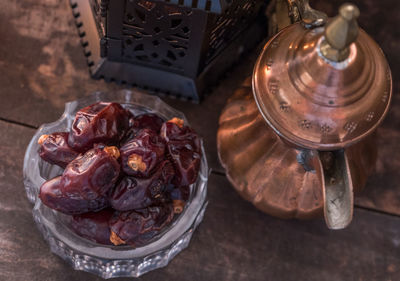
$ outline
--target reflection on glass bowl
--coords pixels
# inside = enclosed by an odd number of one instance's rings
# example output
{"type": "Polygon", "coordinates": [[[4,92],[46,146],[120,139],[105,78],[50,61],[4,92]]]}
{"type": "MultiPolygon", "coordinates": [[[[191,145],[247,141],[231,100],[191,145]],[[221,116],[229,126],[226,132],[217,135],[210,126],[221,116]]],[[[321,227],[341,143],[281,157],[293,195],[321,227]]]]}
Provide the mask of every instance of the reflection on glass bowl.
{"type": "Polygon", "coordinates": [[[59,167],[42,161],[37,152],[38,148],[37,140],[42,134],[50,134],[54,132],[69,131],[77,110],[99,101],[112,102],[117,102],[134,113],[156,113],[167,120],[176,117],[186,120],[185,116],[165,103],[157,97],[147,95],[138,91],[122,90],[108,93],[97,92],[76,101],[66,103],[64,112],[60,119],[52,123],[44,124],[38,129],[29,144],[25,154],[23,171],[25,188],[29,200],[35,205],[33,209],[33,217],[39,229],[50,246],[51,251],[58,255],[72,265],[74,269],[87,271],[98,275],[104,278],[131,276],[137,277],[147,272],[164,266],[181,251],[187,247],[194,230],[202,220],[207,204],[206,198],[208,174],[208,166],[202,144],[202,159],[198,178],[196,183],[191,186],[191,194],[183,212],[161,233],[143,247],[135,248],[128,246],[108,246],[95,243],[77,235],[69,227],[70,217],[45,206],[38,197],[39,190],[44,181],[61,174],[63,170],[59,167]]]}

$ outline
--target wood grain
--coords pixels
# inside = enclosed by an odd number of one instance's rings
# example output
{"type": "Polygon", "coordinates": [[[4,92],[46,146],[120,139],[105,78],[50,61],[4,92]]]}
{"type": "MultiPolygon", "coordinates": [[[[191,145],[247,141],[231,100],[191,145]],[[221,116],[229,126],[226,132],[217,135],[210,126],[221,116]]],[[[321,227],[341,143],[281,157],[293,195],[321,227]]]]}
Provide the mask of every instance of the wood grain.
{"type": "MultiPolygon", "coordinates": [[[[400,266],[400,227],[400,218],[356,209],[354,220],[348,229],[341,231],[328,231],[322,219],[310,221],[282,220],[271,217],[258,211],[250,204],[241,199],[223,176],[211,175],[208,190],[209,205],[204,220],[195,233],[190,246],[173,260],[168,267],[147,274],[139,280],[286,280],[396,280],[400,266]]],[[[2,193],[0,200],[0,280],[61,280],[101,280],[87,273],[75,271],[67,264],[49,251],[49,247],[42,238],[33,221],[31,211],[32,206],[26,198],[22,182],[22,165],[24,150],[34,131],[30,129],[0,121],[0,131],[8,133],[0,135],[0,186],[2,193]]]]}
{"type": "MultiPolygon", "coordinates": [[[[51,122],[59,118],[63,111],[65,102],[71,101],[89,94],[97,90],[108,91],[124,88],[114,83],[107,83],[101,80],[94,80],[90,78],[86,62],[68,2],[63,0],[44,0],[40,1],[22,0],[11,1],[4,1],[0,2],[0,33],[6,40],[0,46],[0,100],[0,118],[17,121],[37,127],[44,123],[51,122]]],[[[217,121],[226,100],[245,77],[251,73],[253,64],[256,58],[256,52],[251,57],[247,57],[213,89],[209,89],[209,95],[199,107],[199,105],[170,98],[162,98],[169,104],[184,112],[193,126],[204,139],[208,158],[211,168],[222,171],[217,158],[215,139],[218,126],[217,121]]]]}
{"type": "MultiPolygon", "coordinates": [[[[85,59],[67,1],[59,0],[36,1],[28,0],[18,0],[10,2],[3,0],[0,4],[0,33],[5,40],[0,46],[0,88],[0,118],[17,121],[35,126],[55,120],[62,114],[65,103],[88,94],[96,90],[109,91],[123,87],[115,84],[90,79],[85,59]]],[[[226,100],[247,76],[251,74],[258,50],[254,50],[252,54],[245,56],[239,64],[214,88],[208,91],[209,95],[200,106],[164,97],[165,101],[185,113],[193,126],[204,138],[211,168],[220,172],[224,172],[217,159],[216,144],[217,120],[226,100]]],[[[400,57],[398,53],[400,41],[399,31],[393,27],[399,20],[396,9],[400,4],[394,0],[377,2],[372,0],[364,1],[354,1],[361,9],[360,25],[380,43],[392,67],[395,79],[395,93],[399,90],[397,75],[400,70],[400,57]],[[389,15],[384,17],[379,14],[383,11],[389,15]]],[[[336,13],[338,6],[345,1],[331,1],[315,0],[310,2],[317,8],[326,12],[332,16],[336,13]]],[[[400,99],[395,97],[388,119],[396,124],[385,123],[385,126],[398,127],[400,120],[394,118],[393,112],[400,112],[400,99]]]]}
{"type": "MultiPolygon", "coordinates": [[[[380,131],[378,172],[370,178],[366,188],[355,203],[363,208],[374,209],[384,214],[356,208],[353,223],[344,231],[328,231],[321,219],[310,221],[284,221],[266,215],[258,211],[250,204],[241,199],[223,176],[212,174],[209,183],[209,206],[203,222],[197,230],[189,247],[175,258],[168,267],[149,273],[138,280],[310,280],[400,280],[400,176],[400,99],[399,95],[400,49],[399,9],[400,2],[393,0],[382,1],[358,0],[354,1],[361,9],[360,24],[382,47],[391,65],[394,79],[394,94],[392,107],[380,131]]],[[[17,0],[13,1],[0,1],[0,33],[2,40],[0,47],[0,118],[17,121],[35,126],[57,119],[62,112],[65,102],[76,99],[96,90],[108,91],[121,88],[120,86],[90,79],[89,74],[67,1],[61,0],[17,0]]],[[[26,198],[22,180],[22,166],[24,151],[34,131],[26,127],[0,121],[0,246],[0,280],[52,280],[102,280],[92,275],[72,270],[64,261],[50,253],[48,245],[44,242],[33,221],[31,211],[32,207],[26,198]]],[[[226,100],[251,72],[257,54],[256,50],[252,55],[245,57],[210,93],[201,106],[167,98],[165,101],[185,113],[193,126],[204,138],[210,166],[217,172],[224,172],[218,163],[216,147],[217,120],[226,100]]],[[[313,6],[333,16],[342,1],[311,0],[313,6]]]]}

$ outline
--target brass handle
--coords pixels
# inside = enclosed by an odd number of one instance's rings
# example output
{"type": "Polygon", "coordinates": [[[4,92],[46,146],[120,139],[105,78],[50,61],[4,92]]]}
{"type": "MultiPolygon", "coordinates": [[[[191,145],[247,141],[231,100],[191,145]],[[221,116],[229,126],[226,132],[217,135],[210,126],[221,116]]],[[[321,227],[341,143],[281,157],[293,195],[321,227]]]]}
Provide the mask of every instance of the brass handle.
{"type": "Polygon", "coordinates": [[[353,213],[353,203],[354,199],[353,190],[353,184],[347,155],[345,150],[340,150],[331,152],[313,151],[314,167],[320,179],[323,191],[324,209],[324,216],[327,227],[331,229],[342,229],[349,225],[352,219],[353,213]]]}
{"type": "Polygon", "coordinates": [[[269,27],[269,36],[272,36],[284,28],[296,22],[301,21],[303,25],[307,28],[313,28],[317,27],[322,26],[326,23],[327,19],[327,15],[310,7],[309,0],[274,0],[276,1],[271,1],[268,7],[269,27]]]}
{"type": "Polygon", "coordinates": [[[293,22],[299,21],[301,20],[303,25],[307,28],[313,28],[321,26],[325,24],[327,20],[327,15],[320,11],[311,8],[309,4],[309,0],[287,0],[288,5],[289,9],[289,15],[293,20],[293,22]]]}

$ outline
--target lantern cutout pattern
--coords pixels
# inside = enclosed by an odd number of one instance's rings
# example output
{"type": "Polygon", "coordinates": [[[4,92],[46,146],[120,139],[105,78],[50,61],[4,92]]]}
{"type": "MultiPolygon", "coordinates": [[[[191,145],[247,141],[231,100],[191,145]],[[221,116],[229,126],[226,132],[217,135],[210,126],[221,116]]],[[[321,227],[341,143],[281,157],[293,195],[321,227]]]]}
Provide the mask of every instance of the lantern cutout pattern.
{"type": "Polygon", "coordinates": [[[168,94],[198,102],[207,87],[214,85],[221,77],[238,59],[243,52],[255,46],[266,35],[267,29],[263,20],[264,1],[256,0],[184,0],[159,1],[140,0],[70,0],[76,23],[92,77],[96,79],[103,79],[142,88],[155,93],[168,94]]]}

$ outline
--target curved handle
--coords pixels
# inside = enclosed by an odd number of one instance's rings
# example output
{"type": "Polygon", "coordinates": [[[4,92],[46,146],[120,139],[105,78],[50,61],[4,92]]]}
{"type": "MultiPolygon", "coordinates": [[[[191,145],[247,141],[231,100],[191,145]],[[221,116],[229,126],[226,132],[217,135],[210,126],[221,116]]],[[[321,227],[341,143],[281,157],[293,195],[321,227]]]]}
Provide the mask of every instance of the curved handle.
{"type": "Polygon", "coordinates": [[[270,2],[267,9],[267,15],[269,19],[269,36],[272,36],[284,28],[296,22],[301,21],[304,27],[309,28],[313,28],[318,27],[324,25],[327,21],[327,15],[320,11],[311,8],[309,4],[309,0],[275,0],[270,2]]]}
{"type": "Polygon", "coordinates": [[[323,191],[324,209],[324,217],[328,228],[333,229],[342,229],[349,225],[352,219],[353,213],[353,203],[354,199],[352,178],[347,155],[345,150],[329,151],[331,152],[319,151],[313,151],[313,161],[314,167],[320,179],[323,191]]]}
{"type": "Polygon", "coordinates": [[[289,14],[291,18],[292,18],[294,22],[301,20],[303,25],[307,28],[313,28],[317,27],[322,26],[327,22],[327,15],[320,11],[311,8],[309,4],[309,0],[287,0],[288,5],[289,9],[289,14]]]}

